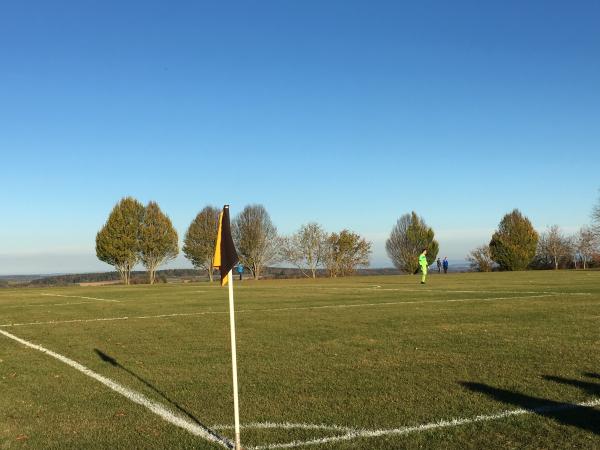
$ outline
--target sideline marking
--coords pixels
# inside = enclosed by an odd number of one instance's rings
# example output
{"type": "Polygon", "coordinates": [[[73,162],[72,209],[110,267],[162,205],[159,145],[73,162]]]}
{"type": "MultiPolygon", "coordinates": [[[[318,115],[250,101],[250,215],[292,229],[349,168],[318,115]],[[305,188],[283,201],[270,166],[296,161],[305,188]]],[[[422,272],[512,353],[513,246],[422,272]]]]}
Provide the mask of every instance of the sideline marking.
{"type": "MultiPolygon", "coordinates": [[[[348,430],[345,434],[302,441],[296,441],[254,446],[244,446],[248,450],[265,450],[291,448],[324,444],[334,442],[345,441],[362,438],[369,438],[390,435],[402,435],[463,425],[502,419],[507,417],[568,410],[586,407],[594,407],[600,405],[600,399],[594,399],[574,404],[566,404],[558,406],[544,406],[528,409],[506,410],[496,414],[480,415],[469,418],[459,418],[449,419],[413,426],[407,426],[391,429],[381,429],[375,430],[346,428],[337,426],[281,423],[283,424],[267,423],[246,424],[244,428],[254,428],[258,429],[273,428],[289,429],[293,428],[318,429],[332,431],[348,430]]],[[[222,429],[229,428],[224,426],[216,426],[222,429]]]]}
{"type": "MultiPolygon", "coordinates": [[[[453,302],[490,301],[520,299],[554,297],[560,295],[582,295],[579,293],[571,294],[550,294],[504,297],[478,298],[452,299],[442,300],[390,302],[370,303],[342,304],[296,307],[289,307],[275,308],[236,310],[237,313],[271,312],[301,310],[347,308],[371,306],[387,306],[411,304],[446,303],[453,302]]],[[[228,314],[228,311],[202,311],[191,313],[177,313],[156,315],[115,317],[84,319],[77,319],[67,320],[38,322],[1,324],[0,328],[34,325],[48,325],[57,324],[80,323],[100,321],[112,321],[136,319],[148,319],[177,317],[194,316],[216,314],[228,314]]]]}
{"type": "Polygon", "coordinates": [[[43,347],[20,338],[0,329],[0,334],[21,344],[32,349],[37,350],[60,361],[103,384],[112,390],[120,394],[133,402],[138,404],[146,408],[166,421],[189,432],[194,435],[219,444],[226,448],[234,448],[230,440],[215,433],[215,432],[173,412],[160,403],[150,399],[144,395],[138,392],[125,387],[95,372],[83,365],[69,358],[54,352],[43,347]]]}
{"type": "Polygon", "coordinates": [[[92,297],[83,296],[65,295],[59,294],[45,293],[41,293],[41,295],[46,296],[64,297],[67,298],[78,298],[92,300],[110,302],[120,302],[119,300],[109,299],[98,298],[92,297]]]}

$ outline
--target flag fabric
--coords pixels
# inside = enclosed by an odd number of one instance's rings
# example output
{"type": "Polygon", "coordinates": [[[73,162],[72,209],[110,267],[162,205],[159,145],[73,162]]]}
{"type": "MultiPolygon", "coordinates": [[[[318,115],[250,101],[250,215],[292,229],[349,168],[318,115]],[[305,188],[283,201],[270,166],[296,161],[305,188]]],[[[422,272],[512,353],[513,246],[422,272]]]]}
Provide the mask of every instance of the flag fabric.
{"type": "Polygon", "coordinates": [[[225,286],[228,282],[228,273],[232,270],[239,260],[234,244],[231,232],[229,213],[229,206],[225,205],[222,212],[220,212],[219,219],[216,246],[214,256],[213,265],[215,268],[219,268],[221,277],[221,286],[225,286]]]}

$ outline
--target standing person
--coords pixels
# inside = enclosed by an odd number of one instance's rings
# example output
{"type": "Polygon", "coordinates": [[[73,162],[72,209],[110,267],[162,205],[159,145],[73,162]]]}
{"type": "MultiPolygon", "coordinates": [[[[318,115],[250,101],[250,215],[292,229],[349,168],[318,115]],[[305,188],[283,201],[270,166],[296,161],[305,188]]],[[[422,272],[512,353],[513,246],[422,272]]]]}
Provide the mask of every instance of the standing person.
{"type": "Polygon", "coordinates": [[[239,279],[241,282],[243,275],[244,268],[243,266],[240,262],[237,267],[237,271],[239,275],[239,279]]]}
{"type": "Polygon", "coordinates": [[[437,265],[438,273],[441,273],[442,264],[440,258],[437,258],[437,265]]]}
{"type": "Polygon", "coordinates": [[[448,264],[449,266],[448,262],[447,257],[444,257],[443,264],[443,269],[445,274],[447,273],[448,269],[448,264]]]}
{"type": "Polygon", "coordinates": [[[427,273],[428,264],[426,256],[427,252],[427,249],[423,249],[422,253],[420,254],[419,259],[418,261],[422,272],[421,284],[425,284],[427,273]]]}

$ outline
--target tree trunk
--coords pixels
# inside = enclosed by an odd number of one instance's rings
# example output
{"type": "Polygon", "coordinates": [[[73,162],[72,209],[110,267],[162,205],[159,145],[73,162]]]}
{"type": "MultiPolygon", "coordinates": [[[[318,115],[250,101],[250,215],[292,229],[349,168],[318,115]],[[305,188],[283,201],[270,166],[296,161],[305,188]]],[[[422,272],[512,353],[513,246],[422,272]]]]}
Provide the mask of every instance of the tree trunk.
{"type": "Polygon", "coordinates": [[[260,271],[260,266],[259,266],[255,263],[253,264],[254,270],[254,279],[257,280],[259,279],[260,271]]]}
{"type": "Polygon", "coordinates": [[[118,266],[118,269],[121,281],[124,284],[126,284],[125,268],[120,266],[118,266]]]}
{"type": "Polygon", "coordinates": [[[207,271],[208,273],[209,280],[212,284],[213,280],[213,270],[211,266],[207,271]]]}

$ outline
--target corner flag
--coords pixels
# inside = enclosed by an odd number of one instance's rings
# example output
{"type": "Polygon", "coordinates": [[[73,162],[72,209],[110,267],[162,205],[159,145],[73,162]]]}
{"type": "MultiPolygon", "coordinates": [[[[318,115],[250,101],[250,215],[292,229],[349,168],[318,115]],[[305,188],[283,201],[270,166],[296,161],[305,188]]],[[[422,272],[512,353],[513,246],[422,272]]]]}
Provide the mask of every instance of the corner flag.
{"type": "Polygon", "coordinates": [[[219,222],[217,236],[216,246],[214,255],[213,266],[220,269],[221,279],[221,286],[228,284],[229,296],[230,324],[232,363],[232,370],[234,402],[235,444],[235,450],[241,450],[240,435],[239,408],[238,392],[237,371],[236,343],[235,332],[234,306],[233,289],[233,279],[232,270],[239,260],[232,238],[231,233],[229,214],[229,206],[225,205],[219,216],[219,222]]]}
{"type": "Polygon", "coordinates": [[[228,282],[229,273],[238,262],[239,260],[232,238],[231,233],[229,214],[229,206],[225,205],[219,216],[219,220],[216,245],[214,256],[213,266],[220,269],[221,281],[221,285],[225,286],[228,282]]]}

